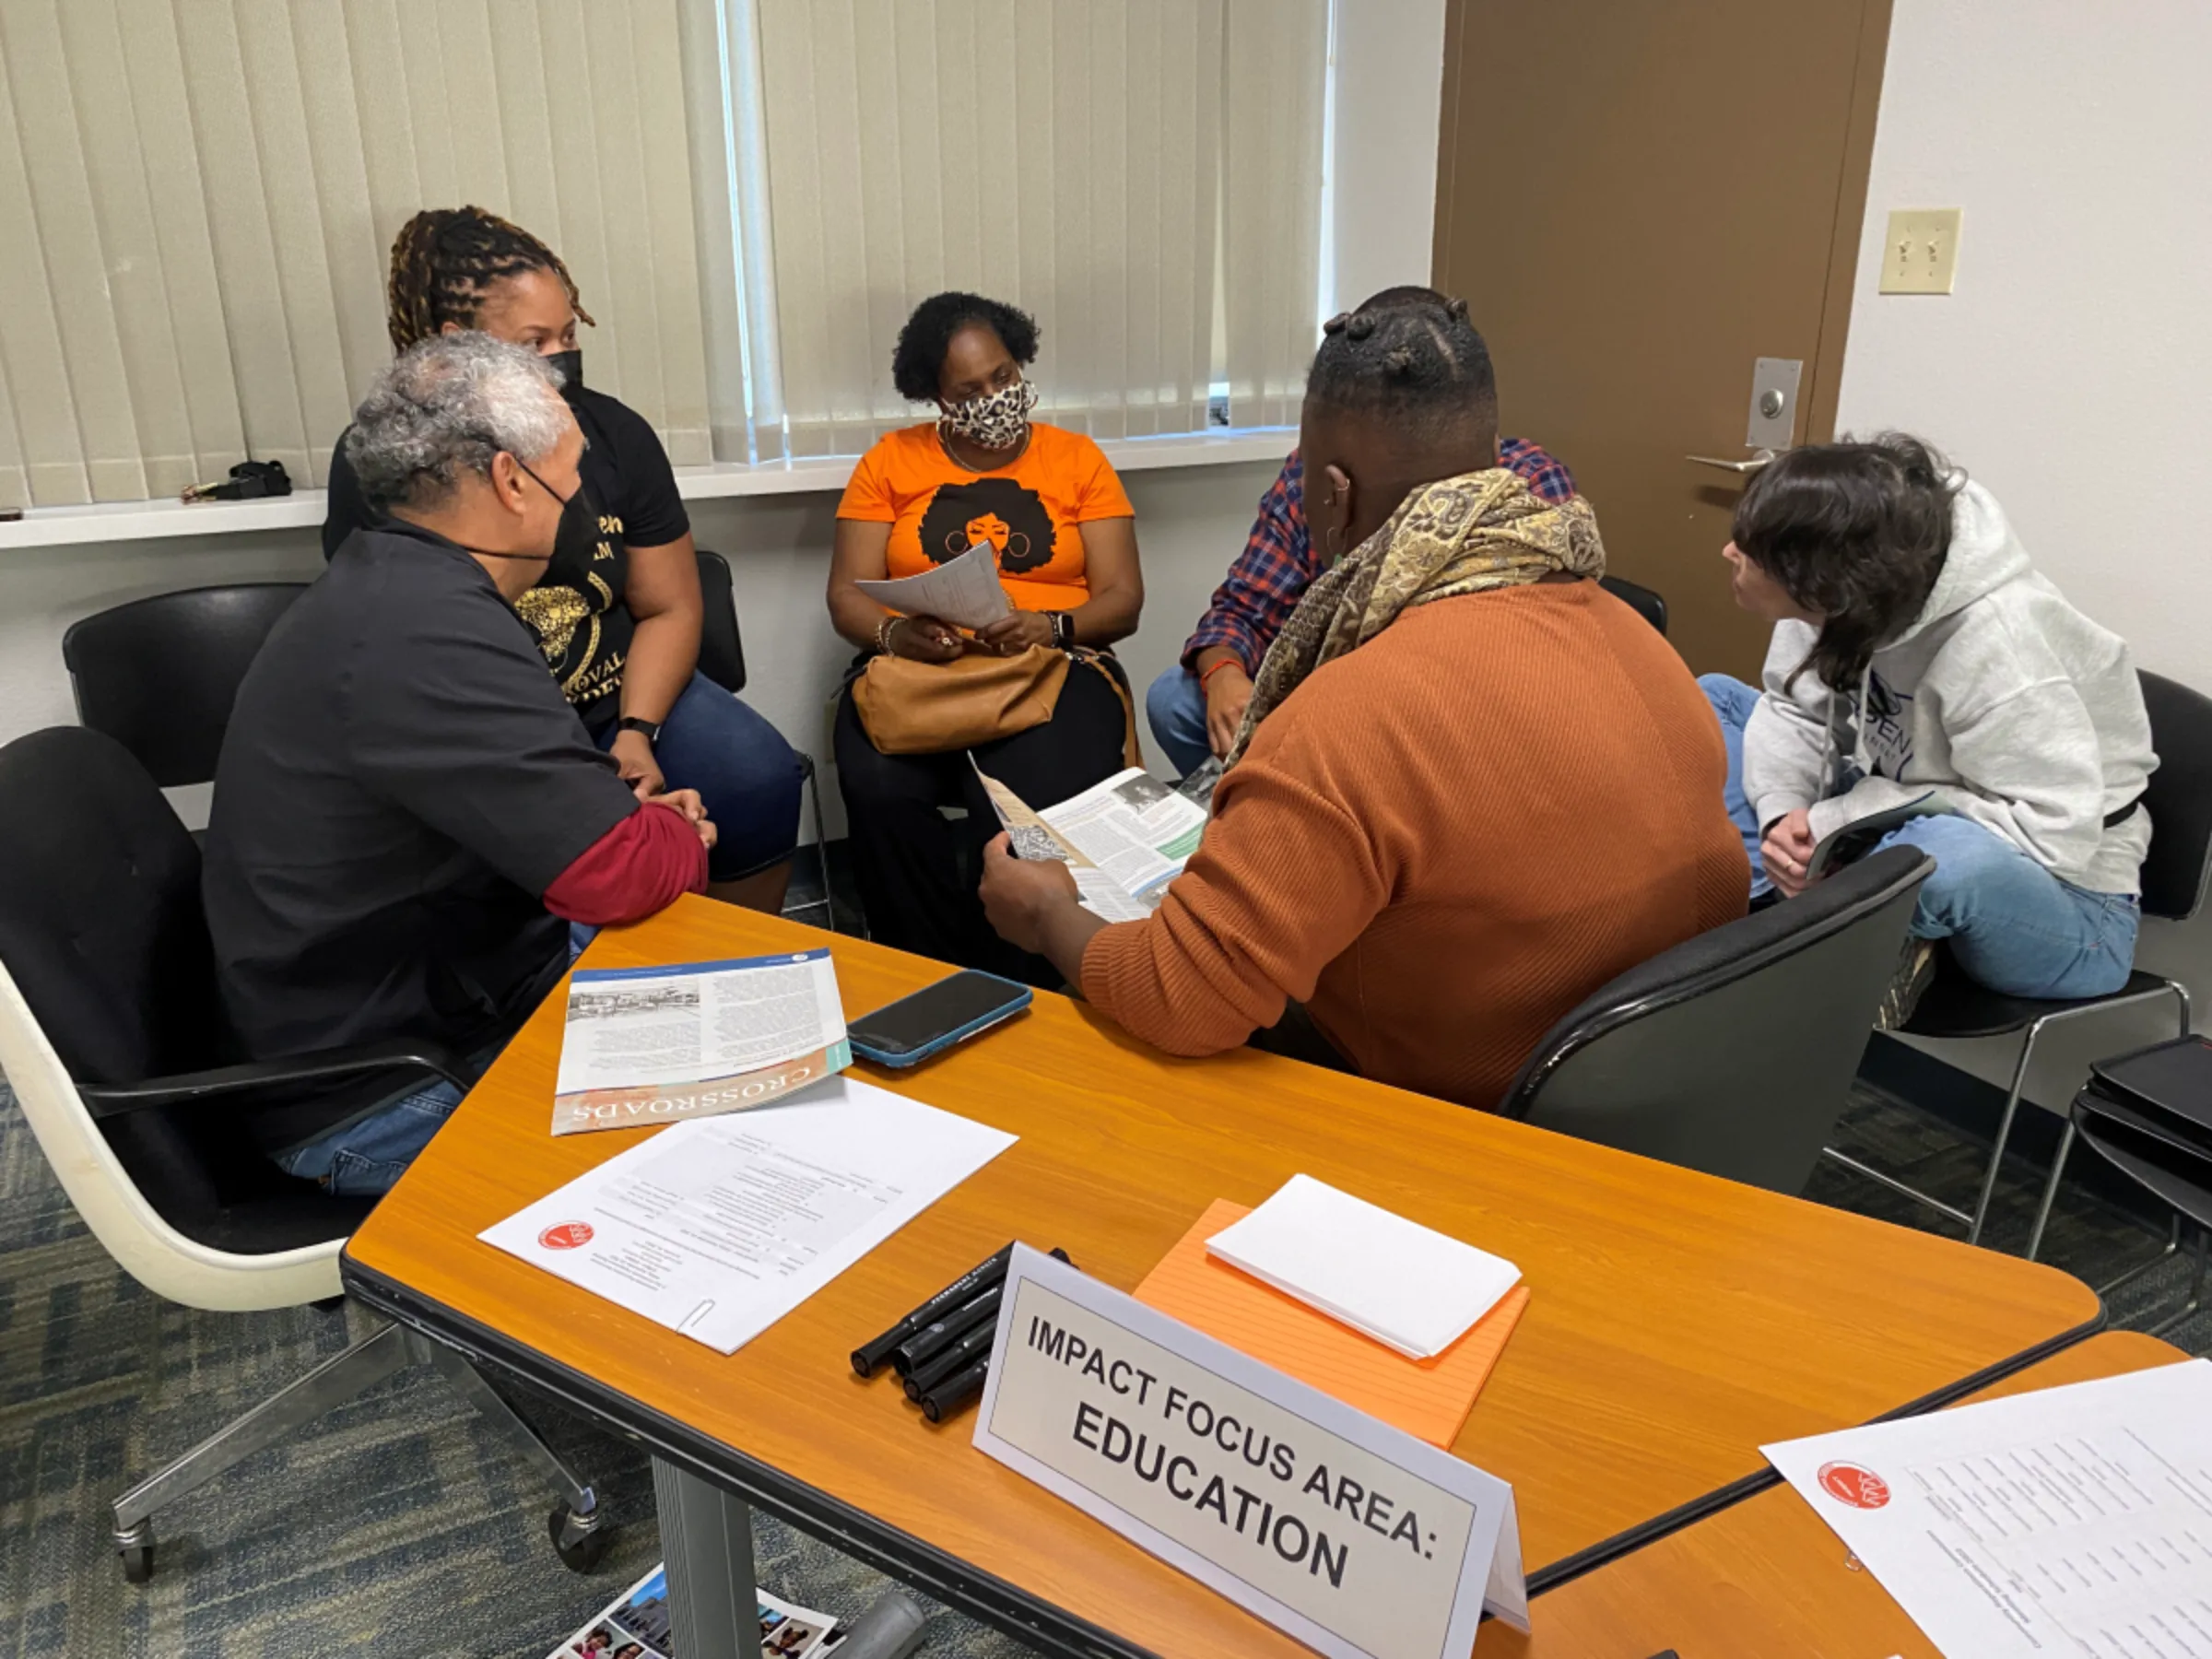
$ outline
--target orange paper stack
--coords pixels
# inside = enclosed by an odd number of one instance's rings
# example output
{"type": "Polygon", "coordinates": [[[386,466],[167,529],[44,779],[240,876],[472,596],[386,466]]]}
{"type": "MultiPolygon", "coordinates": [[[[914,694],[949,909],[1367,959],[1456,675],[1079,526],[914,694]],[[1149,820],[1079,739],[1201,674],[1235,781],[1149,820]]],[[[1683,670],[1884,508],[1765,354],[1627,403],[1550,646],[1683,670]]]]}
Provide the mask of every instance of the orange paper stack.
{"type": "Polygon", "coordinates": [[[1428,1360],[1414,1360],[1207,1254],[1205,1241],[1250,1212],[1246,1206],[1218,1199],[1135,1291],[1137,1300],[1355,1407],[1443,1449],[1454,1441],[1530,1297],[1526,1284],[1518,1285],[1449,1348],[1428,1360]]]}

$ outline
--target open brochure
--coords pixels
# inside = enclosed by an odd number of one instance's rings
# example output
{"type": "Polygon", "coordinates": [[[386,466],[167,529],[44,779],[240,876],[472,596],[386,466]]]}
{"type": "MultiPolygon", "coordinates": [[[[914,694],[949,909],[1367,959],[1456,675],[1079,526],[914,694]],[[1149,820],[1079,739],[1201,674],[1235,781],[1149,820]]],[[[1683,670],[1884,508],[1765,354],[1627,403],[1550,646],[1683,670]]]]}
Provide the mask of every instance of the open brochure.
{"type": "Polygon", "coordinates": [[[830,952],[823,948],[771,957],[636,969],[578,971],[571,975],[551,1129],[554,1135],[708,1117],[765,1104],[841,1071],[852,1059],[830,952]]]}
{"type": "Polygon", "coordinates": [[[1940,814],[1941,808],[1928,805],[1931,795],[1924,794],[1912,800],[1855,820],[1838,829],[1817,844],[1806,865],[1807,883],[1865,857],[1881,839],[1915,818],[1940,814]]]}
{"type": "Polygon", "coordinates": [[[1139,769],[1129,769],[1056,806],[1037,811],[977,765],[977,772],[1018,856],[1035,859],[1056,858],[1070,865],[1083,906],[1109,922],[1141,920],[1149,915],[1198,845],[1207,820],[1206,808],[1139,769]]]}
{"type": "MultiPolygon", "coordinates": [[[[673,1643],[665,1565],[657,1567],[594,1616],[548,1655],[547,1659],[684,1659],[673,1643]]],[[[821,1659],[842,1644],[840,1621],[826,1614],[785,1602],[762,1590],[757,1593],[762,1659],[821,1659]]]]}

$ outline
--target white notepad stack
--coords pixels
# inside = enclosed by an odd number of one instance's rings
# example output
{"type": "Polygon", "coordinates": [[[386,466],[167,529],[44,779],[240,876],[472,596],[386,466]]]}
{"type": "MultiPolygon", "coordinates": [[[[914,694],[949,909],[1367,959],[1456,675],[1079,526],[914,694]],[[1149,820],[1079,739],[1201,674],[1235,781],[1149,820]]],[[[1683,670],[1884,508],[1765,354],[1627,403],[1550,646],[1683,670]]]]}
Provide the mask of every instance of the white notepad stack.
{"type": "Polygon", "coordinates": [[[1518,1282],[1521,1271],[1512,1264],[1301,1174],[1295,1176],[1264,1204],[1206,1241],[1209,1253],[1410,1358],[1426,1360],[1452,1346],[1518,1282]]]}

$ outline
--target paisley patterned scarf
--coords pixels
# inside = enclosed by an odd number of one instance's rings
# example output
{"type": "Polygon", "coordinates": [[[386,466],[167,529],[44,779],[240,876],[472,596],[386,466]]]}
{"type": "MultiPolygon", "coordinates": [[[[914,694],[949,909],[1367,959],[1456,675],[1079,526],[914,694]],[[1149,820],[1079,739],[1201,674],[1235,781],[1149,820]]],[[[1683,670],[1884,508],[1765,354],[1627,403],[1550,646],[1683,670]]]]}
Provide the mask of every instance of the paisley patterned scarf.
{"type": "Polygon", "coordinates": [[[1371,640],[1407,608],[1459,595],[1530,583],[1556,571],[1591,579],[1604,574],[1605,558],[1594,512],[1579,496],[1559,505],[1545,501],[1511,470],[1497,468],[1431,482],[1414,490],[1381,529],[1312,582],[1263,661],[1241,729],[1224,765],[1232,767],[1246,751],[1254,731],[1318,666],[1371,640]]]}

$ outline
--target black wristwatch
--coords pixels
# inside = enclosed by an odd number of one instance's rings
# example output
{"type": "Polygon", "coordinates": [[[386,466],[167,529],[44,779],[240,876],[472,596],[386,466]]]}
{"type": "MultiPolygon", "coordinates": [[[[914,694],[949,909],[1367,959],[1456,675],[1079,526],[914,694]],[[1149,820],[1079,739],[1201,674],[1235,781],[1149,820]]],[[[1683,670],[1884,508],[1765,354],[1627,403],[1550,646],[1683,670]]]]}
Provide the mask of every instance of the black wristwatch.
{"type": "Polygon", "coordinates": [[[1052,627],[1053,649],[1070,650],[1076,643],[1076,631],[1072,613],[1065,611],[1053,611],[1047,613],[1052,627]]]}
{"type": "Polygon", "coordinates": [[[636,732],[644,735],[650,744],[656,744],[661,728],[661,724],[636,717],[623,717],[618,723],[618,730],[621,732],[636,732]]]}

